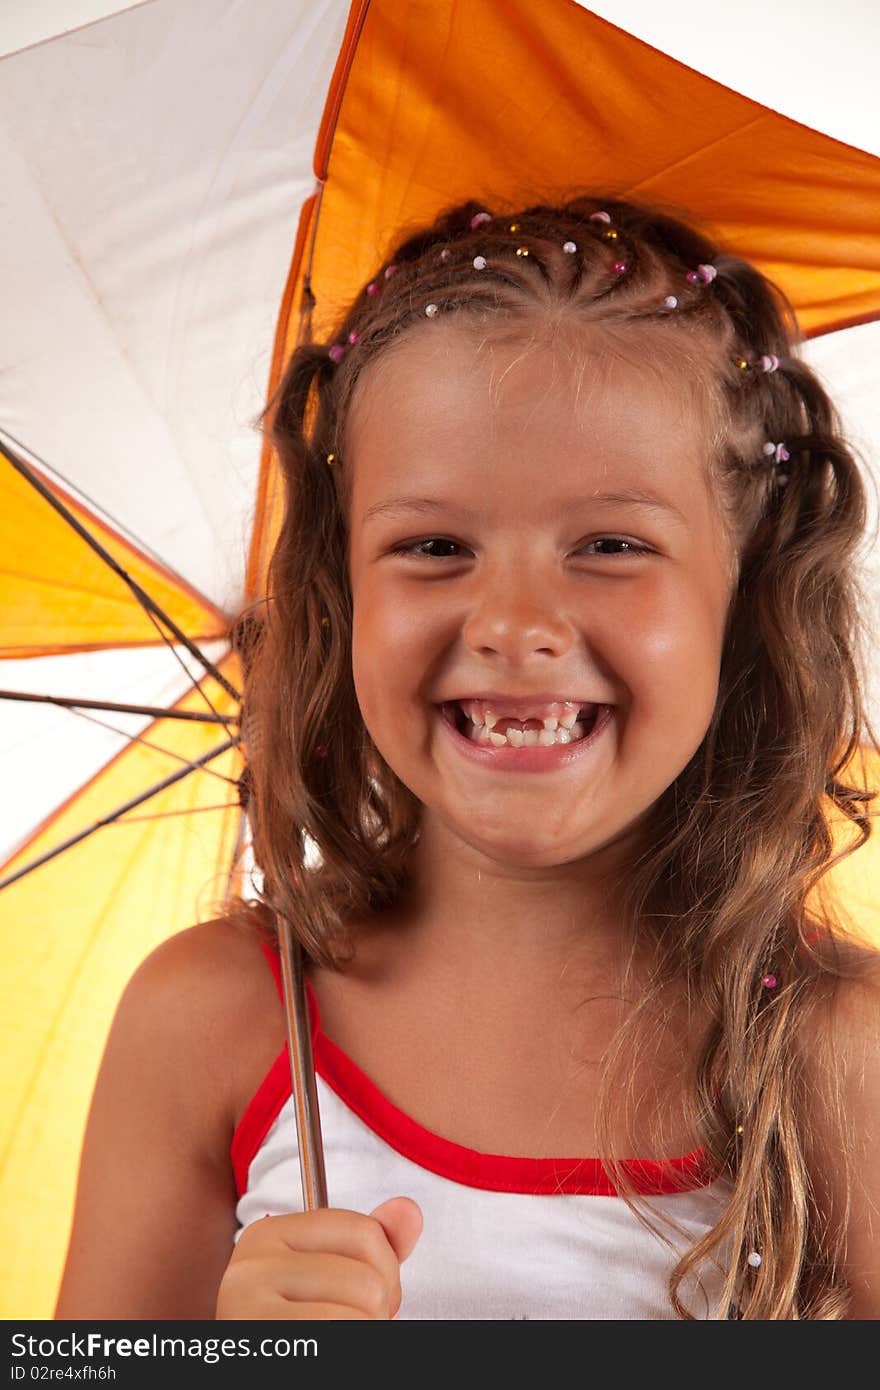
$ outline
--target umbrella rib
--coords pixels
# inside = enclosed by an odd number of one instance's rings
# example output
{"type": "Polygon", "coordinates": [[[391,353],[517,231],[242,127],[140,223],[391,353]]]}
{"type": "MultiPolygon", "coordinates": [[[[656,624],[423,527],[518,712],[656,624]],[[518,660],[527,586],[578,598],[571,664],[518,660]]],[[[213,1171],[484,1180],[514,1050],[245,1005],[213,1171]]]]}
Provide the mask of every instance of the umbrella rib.
{"type": "Polygon", "coordinates": [[[79,484],[74,481],[6,429],[0,428],[0,443],[3,437],[10,441],[18,450],[22,450],[46,472],[51,474],[90,506],[94,511],[98,512],[121,534],[128,538],[134,545],[163,569],[172,574],[183,583],[187,583],[160,554],[125,523],[120,520],[103,505],[94,498],[79,484]]]}
{"type": "MultiPolygon", "coordinates": [[[[75,715],[106,729],[124,739],[130,744],[138,743],[169,758],[187,766],[191,766],[191,760],[182,755],[154,743],[140,735],[127,733],[83,710],[74,708],[70,712],[75,715]]],[[[210,775],[231,785],[238,787],[238,780],[218,773],[212,769],[206,767],[202,769],[210,775]]]]}
{"type": "Polygon", "coordinates": [[[126,583],[137,600],[154,623],[164,640],[168,641],[167,634],[161,634],[156,618],[160,619],[175,637],[234,699],[240,699],[240,694],[215,666],[146,592],[123,568],[105,548],[52,492],[52,491],[16,453],[0,440],[0,452],[25,479],[118,576],[126,583]]]}
{"type": "Polygon", "coordinates": [[[238,724],[238,716],[194,711],[183,711],[155,706],[132,704],[53,695],[44,695],[27,692],[0,690],[0,699],[51,704],[63,708],[80,709],[93,709],[130,714],[146,715],[158,719],[169,719],[207,723],[238,724]]]}
{"type": "Polygon", "coordinates": [[[140,816],[133,816],[118,820],[114,824],[123,825],[153,821],[177,816],[188,815],[221,809],[240,809],[240,801],[232,801],[225,803],[219,803],[205,806],[199,805],[176,810],[140,816]]]}
{"type": "MultiPolygon", "coordinates": [[[[244,855],[248,826],[247,812],[239,801],[240,811],[234,846],[226,870],[226,889],[224,906],[228,906],[236,874],[244,855]]],[[[217,875],[221,870],[221,866],[218,861],[217,868],[217,875]]]]}
{"type": "Polygon", "coordinates": [[[154,785],[113,812],[104,817],[0,881],[1,890],[95,833],[99,829],[116,821],[128,811],[140,805],[197,770],[203,770],[205,764],[232,748],[240,746],[238,739],[228,739],[193,762],[154,785]]]}
{"type": "Polygon", "coordinates": [[[704,155],[711,150],[715,150],[717,155],[717,148],[752,127],[759,124],[766,118],[763,114],[752,118],[726,131],[707,144],[691,151],[670,163],[652,171],[648,176],[626,187],[625,196],[631,197],[643,189],[652,185],[659,177],[679,168],[704,155]]]}
{"type": "MultiPolygon", "coordinates": [[[[194,690],[202,697],[219,722],[221,716],[205,690],[201,686],[200,682],[194,679],[193,673],[189,671],[176,647],[169,639],[167,634],[163,632],[152,612],[145,608],[146,615],[153,624],[161,639],[186,675],[194,690]]],[[[228,690],[232,692],[234,698],[241,699],[240,694],[233,689],[223,678],[219,677],[228,690]]],[[[206,665],[210,664],[205,657],[200,655],[199,659],[206,665]]]]}

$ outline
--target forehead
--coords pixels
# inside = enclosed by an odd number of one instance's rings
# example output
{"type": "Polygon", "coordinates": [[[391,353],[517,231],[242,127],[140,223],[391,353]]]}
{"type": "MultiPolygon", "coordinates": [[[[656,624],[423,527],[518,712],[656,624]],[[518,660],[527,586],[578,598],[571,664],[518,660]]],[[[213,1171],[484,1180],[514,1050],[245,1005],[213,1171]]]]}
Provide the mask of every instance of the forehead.
{"type": "Polygon", "coordinates": [[[432,458],[460,458],[462,450],[503,448],[506,459],[525,453],[546,463],[545,450],[561,458],[632,461],[643,466],[705,459],[713,430],[713,393],[705,349],[663,327],[587,327],[567,321],[520,321],[501,330],[449,319],[412,329],[365,369],[355,388],[346,424],[344,455],[353,463],[355,475],[376,466],[384,473],[404,454],[412,467],[413,457],[429,449],[432,458]]]}

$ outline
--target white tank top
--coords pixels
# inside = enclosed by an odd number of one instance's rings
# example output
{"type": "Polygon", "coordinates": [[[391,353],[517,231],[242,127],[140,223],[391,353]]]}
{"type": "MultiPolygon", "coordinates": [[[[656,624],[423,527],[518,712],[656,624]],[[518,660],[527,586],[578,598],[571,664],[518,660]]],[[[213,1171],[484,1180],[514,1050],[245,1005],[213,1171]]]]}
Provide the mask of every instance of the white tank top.
{"type": "MultiPolygon", "coordinates": [[[[646,1228],[615,1191],[598,1159],[520,1157],[484,1154],[432,1134],[396,1107],[322,1031],[317,998],[307,984],[329,1204],[365,1214],[391,1196],[411,1196],[421,1207],[425,1226],[413,1252],[401,1267],[402,1296],[399,1319],[621,1319],[660,1320],[676,1318],[667,1293],[667,1278],[678,1256],[717,1222],[731,1193],[730,1180],[711,1174],[701,1150],[668,1161],[627,1160],[626,1169],[653,1210],[674,1217],[682,1230],[678,1233],[657,1221],[665,1239],[646,1228]]],[[[238,1192],[236,1241],[246,1225],[265,1216],[303,1210],[289,1063],[286,1046],[253,1096],[233,1136],[231,1154],[238,1192]]],[[[696,1319],[714,1319],[725,1270],[714,1261],[683,1285],[679,1295],[696,1319]]],[[[280,962],[276,951],[264,946],[281,997],[280,962]]]]}

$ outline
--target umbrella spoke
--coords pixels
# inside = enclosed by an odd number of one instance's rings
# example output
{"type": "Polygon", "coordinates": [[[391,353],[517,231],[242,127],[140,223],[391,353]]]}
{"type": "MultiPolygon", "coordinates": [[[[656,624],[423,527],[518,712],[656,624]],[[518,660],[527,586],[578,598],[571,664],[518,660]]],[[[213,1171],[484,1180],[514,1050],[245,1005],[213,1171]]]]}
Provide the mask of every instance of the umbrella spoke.
{"type": "Polygon", "coordinates": [[[214,711],[207,713],[164,708],[160,706],[139,705],[90,699],[4,690],[0,690],[0,699],[51,704],[64,708],[85,709],[98,709],[107,711],[151,716],[155,719],[169,719],[207,723],[238,724],[238,717],[234,715],[223,715],[214,711]]]}
{"type": "MultiPolygon", "coordinates": [[[[208,673],[235,699],[240,699],[240,693],[200,649],[174,622],[127,572],[105,548],[53,493],[46,484],[16,452],[0,440],[0,452],[16,470],[126,584],[165,642],[174,649],[167,636],[159,626],[159,621],[163,622],[179,644],[183,645],[208,673]]],[[[194,685],[213,711],[213,706],[197,681],[194,685]]],[[[179,654],[175,652],[175,656],[183,664],[179,654]]]]}
{"type": "Polygon", "coordinates": [[[7,887],[75,845],[81,842],[103,827],[112,824],[127,812],[142,804],[195,771],[204,770],[207,763],[231,749],[239,746],[239,740],[233,738],[225,741],[184,768],[172,774],[91,825],[0,881],[0,889],[7,887]]]}
{"type": "Polygon", "coordinates": [[[127,816],[112,823],[123,826],[141,822],[155,821],[178,816],[198,814],[203,812],[240,808],[240,801],[235,801],[204,806],[198,806],[183,808],[177,810],[140,816],[127,816]]]}
{"type": "MultiPolygon", "coordinates": [[[[138,743],[188,767],[192,767],[192,760],[159,745],[137,734],[130,734],[87,712],[82,709],[72,707],[70,713],[106,729],[131,743],[138,743]]],[[[214,777],[231,785],[238,786],[237,780],[218,773],[213,769],[206,767],[201,770],[214,777]]]]}
{"type": "MultiPolygon", "coordinates": [[[[160,637],[191,682],[193,688],[203,699],[212,713],[220,720],[220,715],[207,693],[189,670],[175,646],[169,639],[167,634],[163,632],[157,620],[149,609],[145,609],[146,615],[153,624],[160,637]]],[[[216,670],[206,657],[199,653],[195,643],[188,643],[188,649],[198,654],[199,659],[203,664],[208,666],[210,673],[216,674],[224,687],[236,698],[240,699],[240,695],[216,670]]]]}
{"type": "Polygon", "coordinates": [[[59,480],[70,492],[74,493],[110,523],[116,531],[125,536],[137,549],[150,558],[161,568],[167,570],[172,569],[159,553],[125,523],[119,519],[86,491],[81,484],[71,479],[9,431],[0,426],[0,444],[5,439],[43,471],[59,480]]]}

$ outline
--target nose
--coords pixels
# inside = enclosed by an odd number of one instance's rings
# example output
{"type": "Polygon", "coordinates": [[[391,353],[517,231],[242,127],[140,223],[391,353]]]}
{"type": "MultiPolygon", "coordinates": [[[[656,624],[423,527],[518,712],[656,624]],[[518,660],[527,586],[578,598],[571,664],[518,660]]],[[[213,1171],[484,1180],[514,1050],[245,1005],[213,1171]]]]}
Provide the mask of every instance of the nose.
{"type": "Polygon", "coordinates": [[[514,666],[539,653],[557,657],[569,650],[575,639],[574,627],[560,612],[557,592],[550,586],[540,587],[534,575],[520,569],[517,574],[505,573],[484,579],[478,591],[473,594],[470,609],[463,626],[464,640],[472,650],[482,655],[495,652],[514,666]]]}

